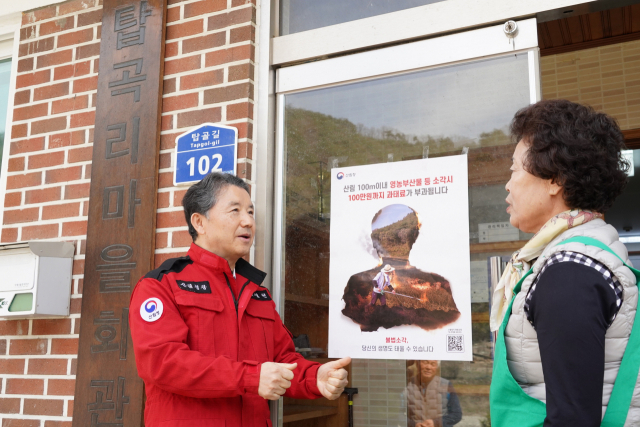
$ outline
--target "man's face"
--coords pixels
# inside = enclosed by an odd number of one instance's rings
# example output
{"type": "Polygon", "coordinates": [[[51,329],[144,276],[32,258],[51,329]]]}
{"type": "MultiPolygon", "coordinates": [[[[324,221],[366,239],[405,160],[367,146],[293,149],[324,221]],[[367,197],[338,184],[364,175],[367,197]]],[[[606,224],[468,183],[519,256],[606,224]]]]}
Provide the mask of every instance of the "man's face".
{"type": "Polygon", "coordinates": [[[438,362],[430,360],[424,360],[420,362],[420,369],[423,380],[426,380],[428,383],[436,375],[438,367],[438,362]]]}
{"type": "Polygon", "coordinates": [[[252,245],[255,233],[254,207],[248,193],[243,189],[233,185],[228,185],[219,191],[216,204],[209,210],[206,216],[201,216],[201,221],[195,220],[192,215],[192,222],[199,234],[196,244],[234,263],[240,258],[248,254],[252,245]]]}

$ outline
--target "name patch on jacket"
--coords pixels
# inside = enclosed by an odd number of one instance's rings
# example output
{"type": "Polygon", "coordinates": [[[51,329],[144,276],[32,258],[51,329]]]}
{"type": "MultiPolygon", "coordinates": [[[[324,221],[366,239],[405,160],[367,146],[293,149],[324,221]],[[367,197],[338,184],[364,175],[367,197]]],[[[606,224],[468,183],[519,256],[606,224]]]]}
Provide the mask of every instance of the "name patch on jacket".
{"type": "Polygon", "coordinates": [[[176,282],[180,289],[191,292],[203,294],[210,294],[211,290],[210,285],[208,281],[202,281],[198,282],[190,281],[177,280],[176,282]]]}
{"type": "Polygon", "coordinates": [[[268,292],[266,291],[257,291],[253,293],[251,298],[256,300],[263,301],[268,301],[272,300],[268,292]]]}

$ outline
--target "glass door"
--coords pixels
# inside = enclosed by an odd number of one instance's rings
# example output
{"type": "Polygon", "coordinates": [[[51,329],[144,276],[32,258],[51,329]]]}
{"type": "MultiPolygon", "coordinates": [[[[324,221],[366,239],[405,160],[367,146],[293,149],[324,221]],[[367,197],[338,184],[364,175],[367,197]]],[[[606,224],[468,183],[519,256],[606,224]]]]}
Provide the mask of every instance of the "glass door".
{"type": "MultiPolygon", "coordinates": [[[[413,426],[430,418],[434,425],[488,426],[488,396],[492,365],[492,351],[489,329],[489,256],[509,255],[530,237],[510,226],[505,199],[514,144],[509,135],[508,125],[515,112],[540,98],[536,25],[534,19],[519,22],[519,36],[509,40],[500,26],[282,69],[278,73],[278,145],[274,298],[285,324],[295,337],[296,346],[304,356],[322,361],[327,358],[331,203],[330,172],[332,168],[454,155],[468,151],[469,166],[470,254],[472,267],[473,362],[463,362],[354,359],[350,374],[350,387],[359,388],[353,404],[354,426],[413,426]],[[417,403],[415,390],[425,390],[435,374],[448,386],[444,393],[436,393],[431,404],[417,403]]],[[[337,402],[285,400],[278,419],[286,426],[342,426],[346,419],[346,396],[337,402]]]]}

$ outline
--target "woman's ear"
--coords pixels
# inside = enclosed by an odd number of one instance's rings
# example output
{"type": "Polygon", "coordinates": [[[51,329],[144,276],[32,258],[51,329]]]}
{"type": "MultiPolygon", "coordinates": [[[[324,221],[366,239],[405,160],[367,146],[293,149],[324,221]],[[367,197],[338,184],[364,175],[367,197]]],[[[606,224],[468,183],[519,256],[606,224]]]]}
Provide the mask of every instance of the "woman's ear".
{"type": "Polygon", "coordinates": [[[548,186],[548,194],[551,196],[556,196],[562,193],[562,186],[561,186],[556,182],[552,180],[551,180],[548,186]]]}

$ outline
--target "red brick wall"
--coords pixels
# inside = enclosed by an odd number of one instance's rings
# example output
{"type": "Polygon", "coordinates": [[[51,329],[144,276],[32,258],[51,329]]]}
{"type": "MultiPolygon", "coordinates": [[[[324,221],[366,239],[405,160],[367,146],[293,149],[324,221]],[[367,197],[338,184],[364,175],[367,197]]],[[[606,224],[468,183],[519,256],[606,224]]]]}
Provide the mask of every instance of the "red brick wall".
{"type": "MultiPolygon", "coordinates": [[[[90,178],[102,4],[102,0],[72,0],[24,14],[19,51],[13,122],[8,163],[7,180],[1,241],[9,242],[39,239],[72,241],[77,245],[74,260],[71,314],[68,318],[0,320],[0,426],[59,427],[71,425],[77,352],[90,178]]],[[[184,254],[190,243],[180,203],[186,188],[172,186],[173,151],[176,136],[191,127],[205,121],[236,126],[239,132],[238,175],[252,183],[253,87],[255,40],[255,4],[248,0],[168,0],[167,31],[157,218],[156,265],[169,257],[184,254]]]]}

